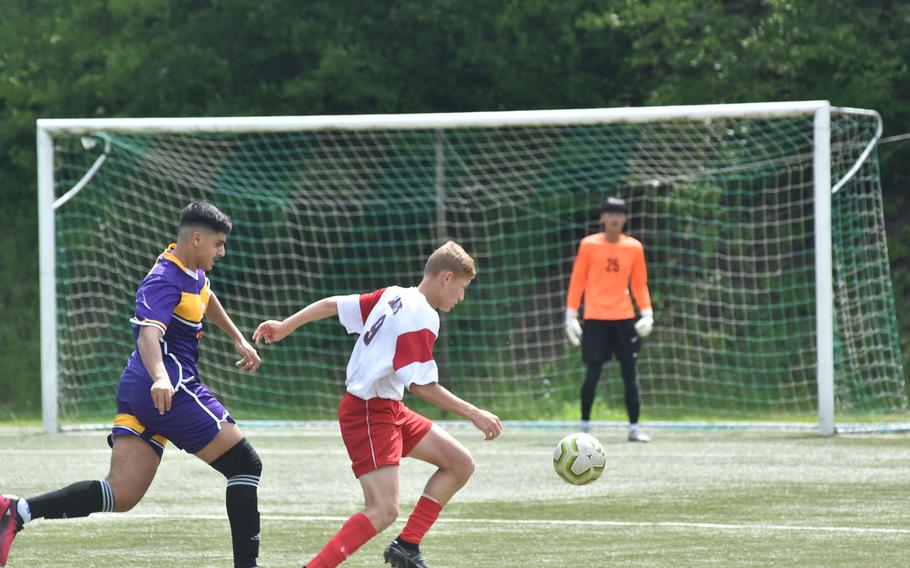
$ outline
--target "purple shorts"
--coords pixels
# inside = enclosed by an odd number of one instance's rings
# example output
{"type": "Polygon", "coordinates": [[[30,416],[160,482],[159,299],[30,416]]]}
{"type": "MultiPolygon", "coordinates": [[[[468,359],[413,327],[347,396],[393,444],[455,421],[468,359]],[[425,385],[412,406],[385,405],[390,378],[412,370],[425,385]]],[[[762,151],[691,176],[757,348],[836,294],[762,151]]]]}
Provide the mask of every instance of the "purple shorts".
{"type": "Polygon", "coordinates": [[[109,440],[112,445],[115,436],[136,436],[146,441],[160,457],[168,440],[187,453],[196,454],[212,441],[221,429],[224,422],[234,422],[227,411],[204,384],[195,379],[176,384],[171,410],[160,415],[152,401],[150,393],[151,383],[150,377],[126,369],[121,377],[117,392],[117,413],[109,440]]]}

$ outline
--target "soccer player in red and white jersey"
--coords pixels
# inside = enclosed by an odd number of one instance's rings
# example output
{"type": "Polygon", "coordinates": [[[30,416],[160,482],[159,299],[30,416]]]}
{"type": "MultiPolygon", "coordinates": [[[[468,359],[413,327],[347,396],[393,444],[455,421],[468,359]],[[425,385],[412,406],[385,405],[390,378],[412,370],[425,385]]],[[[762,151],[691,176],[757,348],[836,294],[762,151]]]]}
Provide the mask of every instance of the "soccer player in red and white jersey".
{"type": "Polygon", "coordinates": [[[447,432],[402,403],[404,389],[435,406],[471,420],[488,441],[499,436],[503,427],[498,417],[463,400],[438,384],[438,369],[433,357],[433,345],[439,333],[438,309],[447,312],[463,299],[466,288],[476,275],[475,262],[456,242],[449,241],[430,255],[420,285],[409,288],[393,286],[365,294],[328,297],[314,302],[283,321],[269,320],[259,325],[252,338],[257,342],[276,343],[302,325],[336,315],[349,333],[359,335],[347,366],[346,391],[337,409],[342,437],[364,493],[365,509],[352,516],[305,567],[324,568],[337,566],[378,533],[390,526],[397,518],[399,506],[399,461],[405,455],[437,466],[400,535],[384,551],[384,560],[399,568],[426,566],[418,545],[451,497],[467,482],[474,470],[474,461],[467,449],[447,432]]]}

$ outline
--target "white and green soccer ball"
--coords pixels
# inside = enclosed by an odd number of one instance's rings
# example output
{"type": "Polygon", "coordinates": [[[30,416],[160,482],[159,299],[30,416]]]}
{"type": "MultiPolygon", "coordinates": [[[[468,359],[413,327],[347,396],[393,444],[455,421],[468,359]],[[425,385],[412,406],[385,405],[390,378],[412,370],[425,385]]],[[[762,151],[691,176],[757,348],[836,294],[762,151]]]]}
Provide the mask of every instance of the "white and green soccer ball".
{"type": "Polygon", "coordinates": [[[599,478],[605,469],[606,461],[605,451],[601,443],[588,433],[574,433],[566,436],[556,445],[553,455],[553,465],[556,472],[562,479],[573,485],[584,485],[592,482],[599,478]]]}

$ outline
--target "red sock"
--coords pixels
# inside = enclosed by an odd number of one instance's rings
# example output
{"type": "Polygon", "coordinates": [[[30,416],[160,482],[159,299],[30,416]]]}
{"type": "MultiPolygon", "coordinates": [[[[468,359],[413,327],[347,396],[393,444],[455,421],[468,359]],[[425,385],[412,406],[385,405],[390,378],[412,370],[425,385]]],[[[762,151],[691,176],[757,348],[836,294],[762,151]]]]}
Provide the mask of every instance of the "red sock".
{"type": "Polygon", "coordinates": [[[306,564],[307,568],[332,568],[342,563],[357,550],[378,533],[366,515],[362,512],[356,514],[349,518],[338,532],[332,537],[315,558],[306,564]]]}
{"type": "Polygon", "coordinates": [[[424,536],[439,516],[443,507],[437,502],[425,496],[421,496],[419,500],[400,535],[401,539],[409,543],[415,544],[419,544],[424,536]]]}

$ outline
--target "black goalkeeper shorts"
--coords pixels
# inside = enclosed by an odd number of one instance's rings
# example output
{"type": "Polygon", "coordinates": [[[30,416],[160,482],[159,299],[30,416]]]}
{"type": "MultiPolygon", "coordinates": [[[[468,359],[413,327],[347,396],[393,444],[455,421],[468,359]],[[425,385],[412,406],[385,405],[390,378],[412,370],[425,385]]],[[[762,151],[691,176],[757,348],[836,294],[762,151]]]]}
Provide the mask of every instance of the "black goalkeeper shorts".
{"type": "Polygon", "coordinates": [[[641,346],[641,340],[634,328],[634,318],[624,320],[585,320],[583,329],[582,344],[582,354],[583,362],[587,363],[604,362],[608,361],[615,355],[617,360],[634,359],[641,346]]]}

